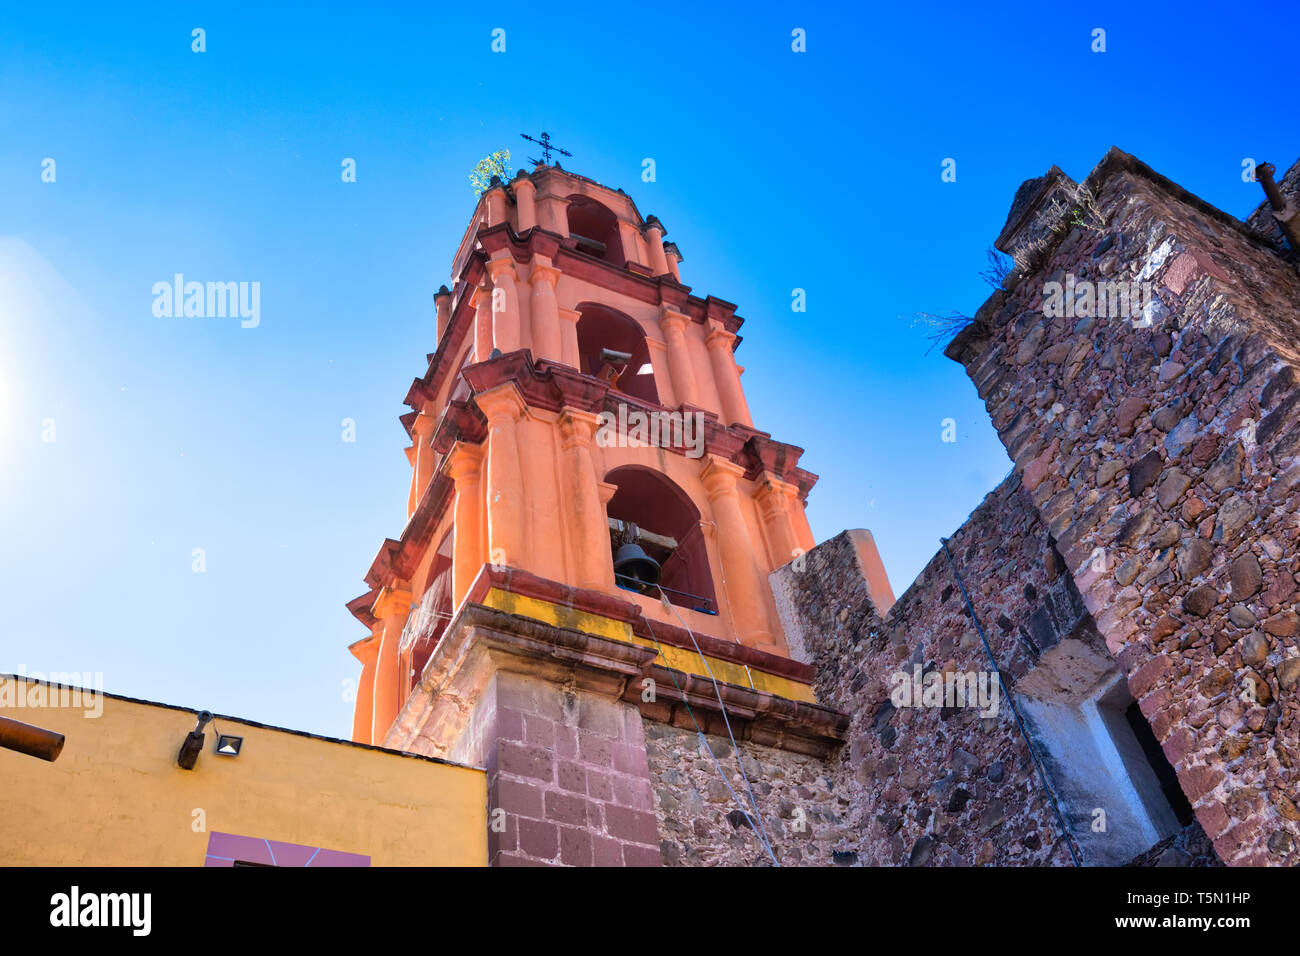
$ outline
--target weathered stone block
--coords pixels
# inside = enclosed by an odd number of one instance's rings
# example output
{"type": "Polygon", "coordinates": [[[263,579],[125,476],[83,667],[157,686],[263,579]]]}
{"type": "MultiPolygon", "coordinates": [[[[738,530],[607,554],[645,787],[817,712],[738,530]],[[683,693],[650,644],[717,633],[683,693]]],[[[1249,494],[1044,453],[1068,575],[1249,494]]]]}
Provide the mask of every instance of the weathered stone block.
{"type": "Polygon", "coordinates": [[[1130,495],[1134,498],[1140,497],[1145,490],[1157,479],[1163,467],[1163,461],[1158,451],[1153,450],[1140,458],[1129,467],[1129,485],[1130,495]]]}
{"type": "Polygon", "coordinates": [[[1212,587],[1202,586],[1193,589],[1185,596],[1183,606],[1188,612],[1202,618],[1206,617],[1216,604],[1219,597],[1218,591],[1212,587]]]}
{"type": "Polygon", "coordinates": [[[1234,601],[1243,601],[1249,599],[1259,592],[1262,582],[1262,571],[1258,559],[1252,554],[1248,553],[1235,560],[1230,568],[1231,596],[1234,601]]]}

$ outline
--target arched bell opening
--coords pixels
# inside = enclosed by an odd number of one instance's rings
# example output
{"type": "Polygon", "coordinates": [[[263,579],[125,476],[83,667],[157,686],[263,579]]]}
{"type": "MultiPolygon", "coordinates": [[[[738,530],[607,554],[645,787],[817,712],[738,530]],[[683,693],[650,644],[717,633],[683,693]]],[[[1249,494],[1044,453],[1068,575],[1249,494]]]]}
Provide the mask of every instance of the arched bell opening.
{"type": "Polygon", "coordinates": [[[699,512],[689,497],[673,482],[659,472],[639,466],[623,466],[609,471],[604,480],[618,488],[608,502],[607,515],[610,520],[610,553],[615,565],[615,580],[620,587],[655,596],[659,594],[654,577],[672,604],[710,614],[717,614],[716,596],[699,512]]]}
{"type": "Polygon", "coordinates": [[[645,331],[638,322],[620,311],[594,303],[580,303],[577,308],[579,315],[577,330],[580,370],[584,374],[603,377],[616,389],[630,396],[658,405],[659,401],[645,331]],[[618,353],[611,360],[610,353],[618,353]]]}
{"type": "Polygon", "coordinates": [[[625,266],[625,261],[617,217],[608,207],[589,197],[575,194],[568,197],[567,217],[570,237],[576,241],[579,250],[619,267],[625,266]]]}

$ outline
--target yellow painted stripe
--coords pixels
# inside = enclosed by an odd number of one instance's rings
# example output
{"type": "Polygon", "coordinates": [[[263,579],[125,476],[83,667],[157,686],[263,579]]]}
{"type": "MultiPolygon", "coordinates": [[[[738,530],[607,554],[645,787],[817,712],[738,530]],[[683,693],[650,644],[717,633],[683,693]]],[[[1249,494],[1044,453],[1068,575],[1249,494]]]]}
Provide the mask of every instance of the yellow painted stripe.
{"type": "MultiPolygon", "coordinates": [[[[634,634],[629,624],[600,615],[509,592],[499,588],[491,588],[483,600],[484,605],[505,612],[613,640],[653,648],[657,645],[654,641],[634,634]]],[[[702,656],[695,651],[660,643],[659,659],[666,667],[707,679],[709,668],[718,681],[758,690],[791,700],[816,704],[812,688],[807,684],[711,656],[702,656]]]]}
{"type": "Polygon", "coordinates": [[[633,634],[629,624],[592,613],[558,605],[538,599],[511,593],[499,588],[490,588],[483,602],[488,607],[557,626],[570,628],[586,633],[628,643],[632,642],[633,634]]]}

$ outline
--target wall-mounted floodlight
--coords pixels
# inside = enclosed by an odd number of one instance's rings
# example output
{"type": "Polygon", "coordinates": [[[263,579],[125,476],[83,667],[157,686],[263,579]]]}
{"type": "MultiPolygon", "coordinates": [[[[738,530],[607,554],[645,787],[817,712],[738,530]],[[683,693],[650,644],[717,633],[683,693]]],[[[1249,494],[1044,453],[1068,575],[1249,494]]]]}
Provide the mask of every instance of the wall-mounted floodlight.
{"type": "Polygon", "coordinates": [[[215,750],[215,754],[232,757],[238,756],[242,748],[243,737],[224,734],[219,734],[215,750]]]}
{"type": "Polygon", "coordinates": [[[65,735],[0,716],[0,748],[9,749],[51,762],[57,759],[63,748],[65,741],[65,735]]]}
{"type": "Polygon", "coordinates": [[[198,714],[196,728],[188,734],[178,753],[177,763],[182,769],[193,770],[203,746],[205,738],[203,731],[206,724],[212,720],[211,712],[203,711],[198,714]]]}

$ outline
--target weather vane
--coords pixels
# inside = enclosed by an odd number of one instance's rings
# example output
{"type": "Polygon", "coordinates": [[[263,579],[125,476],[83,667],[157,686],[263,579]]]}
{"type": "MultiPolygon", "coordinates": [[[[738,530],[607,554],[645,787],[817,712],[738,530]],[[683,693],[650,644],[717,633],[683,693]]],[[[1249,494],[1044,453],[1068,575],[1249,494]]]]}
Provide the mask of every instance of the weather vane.
{"type": "Polygon", "coordinates": [[[521,137],[529,141],[539,144],[542,148],[544,159],[540,161],[534,158],[528,158],[536,165],[550,165],[551,153],[554,152],[567,157],[572,155],[568,150],[552,145],[548,132],[543,132],[539,140],[526,134],[520,133],[521,137]]]}

